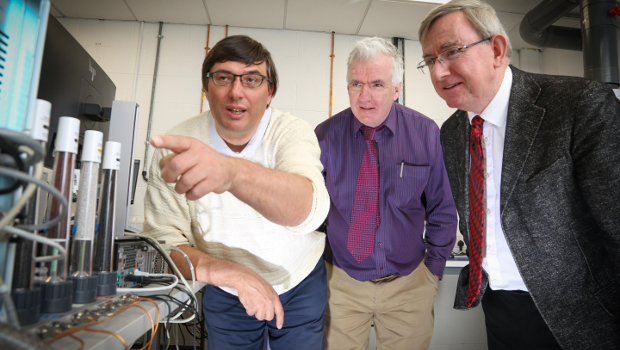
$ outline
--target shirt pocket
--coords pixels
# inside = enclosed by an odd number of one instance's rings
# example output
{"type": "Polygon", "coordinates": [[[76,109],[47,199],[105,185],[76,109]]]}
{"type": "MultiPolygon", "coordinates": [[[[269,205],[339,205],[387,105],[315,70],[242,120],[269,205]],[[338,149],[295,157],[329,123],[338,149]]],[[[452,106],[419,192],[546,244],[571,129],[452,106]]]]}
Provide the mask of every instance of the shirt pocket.
{"type": "Polygon", "coordinates": [[[422,195],[429,179],[430,171],[430,166],[427,164],[421,164],[399,163],[398,165],[395,192],[393,198],[396,205],[401,208],[414,207],[419,207],[422,195]]]}

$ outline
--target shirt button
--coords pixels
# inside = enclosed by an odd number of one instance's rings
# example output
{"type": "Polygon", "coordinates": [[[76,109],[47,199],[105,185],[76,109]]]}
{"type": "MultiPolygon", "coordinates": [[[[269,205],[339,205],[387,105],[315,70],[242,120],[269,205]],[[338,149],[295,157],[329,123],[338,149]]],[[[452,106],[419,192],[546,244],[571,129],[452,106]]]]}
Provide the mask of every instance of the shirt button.
{"type": "Polygon", "coordinates": [[[378,246],[381,246],[382,245],[381,242],[378,242],[378,246]]]}
{"type": "Polygon", "coordinates": [[[490,174],[489,173],[485,173],[485,178],[489,178],[490,176],[490,174]]]}
{"type": "Polygon", "coordinates": [[[486,142],[488,142],[488,137],[485,137],[484,140],[486,142]]]}
{"type": "Polygon", "coordinates": [[[491,213],[491,209],[487,208],[486,211],[487,214],[490,214],[491,213]]]}

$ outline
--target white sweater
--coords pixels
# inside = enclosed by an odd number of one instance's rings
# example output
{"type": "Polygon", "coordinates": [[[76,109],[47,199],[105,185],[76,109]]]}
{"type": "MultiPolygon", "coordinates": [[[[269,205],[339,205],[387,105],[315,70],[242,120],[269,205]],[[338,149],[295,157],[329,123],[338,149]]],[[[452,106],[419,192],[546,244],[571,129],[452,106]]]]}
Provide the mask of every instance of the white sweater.
{"type": "MultiPolygon", "coordinates": [[[[220,194],[210,193],[196,201],[189,201],[185,196],[175,193],[174,184],[165,183],[160,176],[159,160],[171,151],[156,149],[151,165],[149,181],[145,199],[145,214],[144,233],[172,245],[191,245],[213,257],[239,263],[253,270],[271,284],[279,295],[298,285],[312,271],[322,255],[325,243],[325,234],[315,231],[322,223],[328,214],[330,202],[321,171],[320,150],[316,136],[307,122],[271,107],[272,116],[264,136],[252,158],[248,159],[240,153],[233,153],[233,157],[244,158],[268,168],[304,176],[310,180],[314,188],[312,209],[308,217],[299,226],[287,227],[272,223],[255,210],[228,192],[220,194]]],[[[167,134],[191,136],[216,149],[208,133],[208,110],[173,127],[167,134]]],[[[237,290],[222,286],[225,291],[237,295],[237,290]]]]}

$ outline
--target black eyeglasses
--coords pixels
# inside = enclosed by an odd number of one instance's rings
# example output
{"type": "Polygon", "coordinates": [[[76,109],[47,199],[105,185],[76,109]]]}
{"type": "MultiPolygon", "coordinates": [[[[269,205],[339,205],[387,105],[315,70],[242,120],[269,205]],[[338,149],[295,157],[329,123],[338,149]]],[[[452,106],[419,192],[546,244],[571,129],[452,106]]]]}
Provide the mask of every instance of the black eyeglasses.
{"type": "Polygon", "coordinates": [[[222,86],[230,86],[234,81],[236,77],[239,77],[243,86],[251,88],[255,88],[260,86],[264,80],[270,81],[268,77],[258,74],[245,74],[239,75],[226,72],[210,72],[205,76],[212,78],[215,85],[222,86]]]}
{"type": "Polygon", "coordinates": [[[419,63],[417,67],[423,74],[426,66],[431,73],[434,69],[434,66],[437,60],[443,64],[449,64],[461,58],[464,50],[472,47],[476,45],[490,40],[492,37],[487,38],[461,47],[452,47],[445,50],[440,53],[436,56],[427,58],[419,63]]]}

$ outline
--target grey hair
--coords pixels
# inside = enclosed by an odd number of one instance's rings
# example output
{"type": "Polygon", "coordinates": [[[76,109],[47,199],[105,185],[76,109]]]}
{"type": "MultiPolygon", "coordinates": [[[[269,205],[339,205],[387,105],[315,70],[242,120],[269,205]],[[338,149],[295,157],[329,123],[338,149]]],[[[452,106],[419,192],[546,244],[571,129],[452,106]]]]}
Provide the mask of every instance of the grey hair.
{"type": "Polygon", "coordinates": [[[377,37],[373,37],[363,39],[357,42],[350,54],[347,63],[347,83],[350,79],[351,65],[354,59],[361,61],[366,61],[375,59],[382,55],[386,55],[392,57],[392,67],[391,71],[392,77],[392,83],[394,87],[401,83],[403,80],[403,59],[393,44],[383,38],[377,37]]]}
{"type": "Polygon", "coordinates": [[[509,38],[494,9],[488,4],[481,0],[452,0],[452,1],[434,8],[427,15],[421,23],[418,33],[420,43],[423,45],[428,31],[431,25],[439,18],[454,12],[462,11],[479,35],[482,40],[497,34],[501,34],[507,39],[507,49],[506,56],[510,62],[512,52],[512,47],[509,38]]]}

